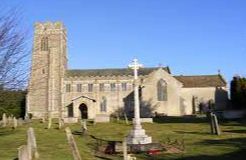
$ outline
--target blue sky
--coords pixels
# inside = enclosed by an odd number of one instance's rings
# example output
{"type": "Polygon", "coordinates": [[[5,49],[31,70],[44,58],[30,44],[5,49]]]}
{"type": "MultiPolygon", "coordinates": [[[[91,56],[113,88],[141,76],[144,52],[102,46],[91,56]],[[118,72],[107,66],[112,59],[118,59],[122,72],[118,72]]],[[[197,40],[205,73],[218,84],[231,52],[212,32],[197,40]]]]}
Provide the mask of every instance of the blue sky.
{"type": "Polygon", "coordinates": [[[126,67],[133,58],[138,58],[145,67],[155,67],[161,64],[170,67],[173,74],[177,75],[218,74],[218,68],[229,82],[234,74],[246,76],[246,1],[244,0],[10,0],[2,0],[1,8],[8,8],[17,7],[22,9],[23,24],[29,31],[32,39],[33,29],[33,24],[38,21],[62,21],[66,26],[68,33],[68,48],[69,68],[119,68],[126,67]]]}

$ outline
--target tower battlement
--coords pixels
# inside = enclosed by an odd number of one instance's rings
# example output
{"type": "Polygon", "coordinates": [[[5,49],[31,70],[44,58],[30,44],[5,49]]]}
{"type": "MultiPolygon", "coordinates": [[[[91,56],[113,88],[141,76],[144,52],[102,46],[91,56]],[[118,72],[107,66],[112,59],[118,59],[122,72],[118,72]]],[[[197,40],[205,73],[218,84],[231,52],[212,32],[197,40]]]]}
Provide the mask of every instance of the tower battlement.
{"type": "Polygon", "coordinates": [[[54,22],[48,21],[46,22],[36,22],[34,26],[35,28],[35,32],[36,34],[40,34],[46,32],[44,33],[50,34],[51,32],[53,33],[55,31],[64,31],[62,32],[66,33],[66,29],[64,24],[62,22],[58,21],[54,22]]]}

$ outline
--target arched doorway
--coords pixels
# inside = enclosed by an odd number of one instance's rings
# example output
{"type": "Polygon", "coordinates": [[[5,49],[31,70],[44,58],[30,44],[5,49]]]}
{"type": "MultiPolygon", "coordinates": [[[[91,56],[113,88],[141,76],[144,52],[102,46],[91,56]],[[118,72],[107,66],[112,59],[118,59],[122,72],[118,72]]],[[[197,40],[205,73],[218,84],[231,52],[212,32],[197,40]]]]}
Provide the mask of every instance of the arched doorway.
{"type": "Polygon", "coordinates": [[[81,115],[81,119],[88,119],[88,109],[86,104],[84,103],[82,103],[79,107],[79,108],[81,115]]]}

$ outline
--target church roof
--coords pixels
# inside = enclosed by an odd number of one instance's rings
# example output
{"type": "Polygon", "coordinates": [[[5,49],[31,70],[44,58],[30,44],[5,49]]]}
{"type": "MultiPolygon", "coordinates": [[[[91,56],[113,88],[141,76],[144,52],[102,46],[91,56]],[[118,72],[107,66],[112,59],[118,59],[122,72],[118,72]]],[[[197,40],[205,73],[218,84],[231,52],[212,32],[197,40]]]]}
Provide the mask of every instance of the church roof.
{"type": "Polygon", "coordinates": [[[182,86],[186,88],[201,87],[224,87],[226,86],[226,82],[221,75],[201,75],[197,76],[174,76],[176,79],[183,83],[184,86],[182,86]]]}
{"type": "MultiPolygon", "coordinates": [[[[67,70],[66,73],[66,77],[78,77],[82,76],[87,77],[104,76],[124,76],[133,75],[133,73],[132,69],[126,68],[117,68],[113,69],[79,69],[67,70]]],[[[159,69],[159,67],[154,67],[152,68],[142,68],[138,70],[138,74],[144,76],[149,74],[155,70],[159,69]]],[[[170,73],[169,67],[163,67],[163,69],[170,73]]]]}

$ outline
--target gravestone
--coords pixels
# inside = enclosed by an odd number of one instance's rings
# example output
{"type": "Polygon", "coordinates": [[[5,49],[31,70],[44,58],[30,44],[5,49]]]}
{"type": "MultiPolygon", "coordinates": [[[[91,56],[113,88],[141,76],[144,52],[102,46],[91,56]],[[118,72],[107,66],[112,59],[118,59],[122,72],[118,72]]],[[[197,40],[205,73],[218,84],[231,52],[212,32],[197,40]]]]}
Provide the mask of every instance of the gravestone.
{"type": "Polygon", "coordinates": [[[10,115],[7,119],[7,120],[8,123],[7,123],[10,127],[13,120],[11,116],[10,115]]]}
{"type": "Polygon", "coordinates": [[[38,159],[39,157],[39,155],[37,149],[36,139],[33,128],[30,127],[27,132],[27,145],[28,155],[31,160],[33,158],[38,159]]]}
{"type": "Polygon", "coordinates": [[[62,118],[59,118],[58,126],[59,124],[58,128],[61,129],[63,128],[64,124],[64,122],[62,118]]]}
{"type": "Polygon", "coordinates": [[[129,124],[127,115],[125,114],[127,113],[124,113],[125,123],[128,124],[129,124]]]}
{"type": "Polygon", "coordinates": [[[52,118],[49,117],[48,120],[48,124],[47,129],[50,129],[52,124],[52,118]]]}
{"type": "Polygon", "coordinates": [[[3,113],[2,118],[3,127],[6,127],[7,125],[7,118],[5,113],[3,113]]]}
{"type": "Polygon", "coordinates": [[[19,147],[18,150],[18,160],[31,160],[29,157],[27,145],[23,145],[19,147]]]}
{"type": "Polygon", "coordinates": [[[81,119],[82,132],[83,135],[86,135],[88,130],[87,127],[87,123],[86,119],[82,120],[81,119]]]}
{"type": "Polygon", "coordinates": [[[217,116],[214,114],[213,117],[214,117],[215,131],[216,134],[219,135],[221,134],[218,122],[217,116]]]}
{"type": "Polygon", "coordinates": [[[124,137],[122,145],[123,149],[123,154],[124,160],[128,160],[128,159],[127,155],[128,157],[127,150],[127,143],[125,138],[124,137]]]}
{"type": "Polygon", "coordinates": [[[23,125],[24,121],[22,118],[18,118],[17,123],[18,121],[18,126],[19,126],[23,125]]]}
{"type": "Polygon", "coordinates": [[[207,115],[209,115],[210,122],[211,134],[221,135],[219,134],[221,134],[219,126],[217,116],[213,113],[211,112],[207,115]]]}
{"type": "Polygon", "coordinates": [[[16,129],[18,125],[18,123],[15,117],[13,117],[13,129],[16,129]]]}
{"type": "Polygon", "coordinates": [[[75,141],[73,136],[69,127],[66,127],[65,130],[68,142],[70,147],[72,151],[73,157],[74,160],[81,160],[81,158],[79,153],[78,148],[75,141]]]}

